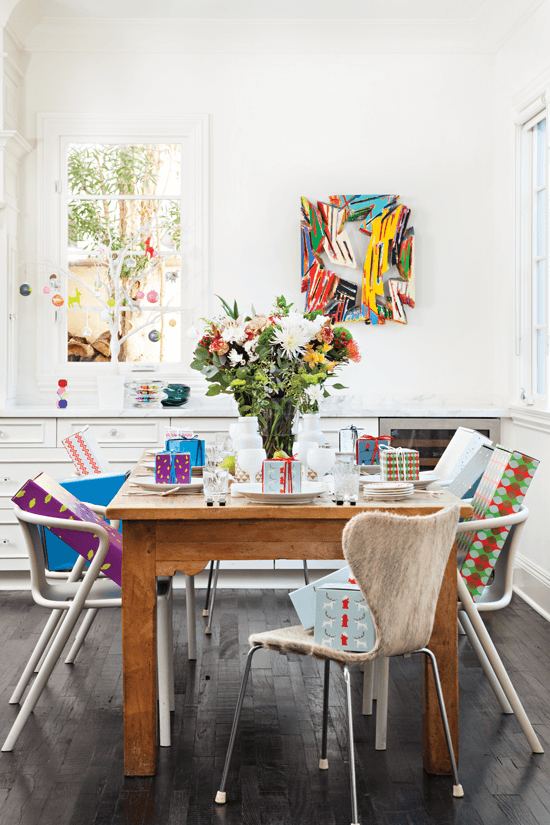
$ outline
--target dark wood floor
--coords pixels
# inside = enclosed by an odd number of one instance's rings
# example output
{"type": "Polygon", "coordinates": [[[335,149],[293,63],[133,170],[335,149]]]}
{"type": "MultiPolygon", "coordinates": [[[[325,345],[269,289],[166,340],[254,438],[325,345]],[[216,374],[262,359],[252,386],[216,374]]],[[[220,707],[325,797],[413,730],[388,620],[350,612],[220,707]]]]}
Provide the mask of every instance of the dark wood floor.
{"type": "MultiPolygon", "coordinates": [[[[343,681],[336,667],[330,693],[329,772],[318,771],[322,685],[320,664],[308,658],[259,651],[244,709],[228,790],[228,803],[223,809],[212,803],[221,773],[249,632],[296,622],[285,591],[220,591],[212,638],[199,633],[199,659],[188,664],[183,592],[176,595],[176,707],[171,748],[161,749],[156,778],[123,778],[122,737],[120,612],[102,610],[75,666],[59,664],[12,754],[0,754],[0,825],[310,825],[346,825],[350,823],[343,681]]],[[[530,717],[549,753],[531,756],[514,716],[502,716],[466,639],[460,638],[461,726],[460,776],[466,793],[463,800],[452,799],[450,778],[427,776],[422,770],[419,662],[412,659],[391,661],[387,752],[374,751],[374,719],[360,716],[360,672],[355,673],[354,690],[359,806],[362,825],[504,825],[550,825],[550,625],[517,597],[511,606],[491,619],[491,631],[530,717]]],[[[27,592],[0,593],[0,725],[2,742],[17,711],[6,703],[44,620],[45,612],[33,605],[27,592]]],[[[202,612],[202,599],[197,599],[197,614],[202,612]]]]}

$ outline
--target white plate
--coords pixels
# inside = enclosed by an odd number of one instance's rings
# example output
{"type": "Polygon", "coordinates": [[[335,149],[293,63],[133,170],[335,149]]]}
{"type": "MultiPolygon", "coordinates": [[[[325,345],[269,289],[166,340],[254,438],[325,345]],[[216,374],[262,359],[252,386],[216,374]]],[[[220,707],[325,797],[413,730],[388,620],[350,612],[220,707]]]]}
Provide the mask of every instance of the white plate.
{"type": "Polygon", "coordinates": [[[262,483],[239,484],[238,489],[238,493],[245,497],[249,501],[253,503],[283,505],[292,505],[310,503],[319,495],[327,491],[326,484],[318,482],[307,482],[302,484],[302,491],[299,493],[282,493],[262,492],[262,483]]]}
{"type": "Polygon", "coordinates": [[[131,480],[132,483],[146,490],[163,492],[181,486],[182,489],[179,492],[183,494],[193,494],[202,492],[203,488],[203,484],[202,480],[193,480],[188,484],[183,485],[173,484],[157,483],[151,480],[143,480],[141,476],[134,476],[131,480]]]}
{"type": "Polygon", "coordinates": [[[372,494],[368,492],[364,492],[364,499],[370,500],[391,501],[402,500],[410,497],[414,495],[414,491],[407,492],[392,494],[372,494]]]}
{"type": "MultiPolygon", "coordinates": [[[[155,462],[151,461],[142,461],[139,466],[148,470],[155,470],[155,462]]],[[[203,466],[192,466],[192,476],[202,476],[203,466]]]]}
{"type": "MultiPolygon", "coordinates": [[[[440,477],[431,471],[420,471],[418,480],[412,480],[405,482],[398,482],[401,483],[413,484],[416,489],[422,489],[427,488],[430,484],[438,481],[440,477]]],[[[373,475],[366,484],[378,482],[379,483],[399,483],[397,482],[381,482],[379,473],[378,475],[373,475]]]]}

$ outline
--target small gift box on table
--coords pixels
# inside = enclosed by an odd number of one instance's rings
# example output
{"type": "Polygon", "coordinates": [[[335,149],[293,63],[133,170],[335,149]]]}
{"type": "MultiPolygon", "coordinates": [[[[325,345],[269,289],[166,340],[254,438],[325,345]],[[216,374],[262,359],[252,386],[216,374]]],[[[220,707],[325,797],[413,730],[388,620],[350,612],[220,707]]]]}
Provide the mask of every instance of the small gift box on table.
{"type": "Polygon", "coordinates": [[[302,462],[292,458],[286,458],[284,459],[270,459],[264,460],[262,470],[262,491],[274,493],[301,493],[302,462]]]}
{"type": "Polygon", "coordinates": [[[353,576],[349,567],[345,566],[334,571],[310,584],[303,586],[289,594],[294,607],[305,630],[308,630],[314,627],[315,620],[316,600],[316,593],[318,589],[322,589],[327,583],[337,584],[346,583],[355,585],[356,581],[353,576]]]}
{"type": "Polygon", "coordinates": [[[178,453],[188,453],[190,456],[191,466],[194,467],[198,466],[201,467],[205,465],[205,444],[204,440],[199,439],[195,436],[189,437],[181,437],[169,437],[166,439],[165,446],[166,451],[178,453]]]}
{"type": "Polygon", "coordinates": [[[365,431],[351,424],[350,426],[339,430],[339,452],[355,452],[356,448],[357,440],[363,435],[365,431]]]}
{"type": "Polygon", "coordinates": [[[316,604],[314,630],[314,639],[315,643],[333,650],[342,650],[358,652],[369,652],[375,645],[375,633],[374,624],[363,595],[357,584],[330,582],[316,590],[316,604]]]}
{"type": "Polygon", "coordinates": [[[404,448],[395,448],[391,447],[381,451],[380,456],[381,475],[382,481],[411,481],[418,480],[419,476],[419,452],[415,450],[404,448]]]}
{"type": "Polygon", "coordinates": [[[182,453],[171,451],[158,453],[156,456],[155,465],[155,479],[156,483],[177,484],[189,484],[191,479],[191,457],[189,453],[182,453]]]}
{"type": "Polygon", "coordinates": [[[363,435],[357,441],[355,447],[357,464],[376,465],[380,465],[380,446],[384,449],[391,445],[392,436],[379,436],[363,435]]]}
{"type": "MultiPolygon", "coordinates": [[[[109,534],[110,544],[104,563],[101,569],[107,577],[121,586],[122,534],[43,472],[33,479],[26,482],[15,495],[12,500],[24,511],[53,518],[95,523],[102,526],[109,534]]],[[[99,538],[90,533],[54,528],[49,528],[51,532],[82,556],[91,561],[99,545],[99,538]]]]}

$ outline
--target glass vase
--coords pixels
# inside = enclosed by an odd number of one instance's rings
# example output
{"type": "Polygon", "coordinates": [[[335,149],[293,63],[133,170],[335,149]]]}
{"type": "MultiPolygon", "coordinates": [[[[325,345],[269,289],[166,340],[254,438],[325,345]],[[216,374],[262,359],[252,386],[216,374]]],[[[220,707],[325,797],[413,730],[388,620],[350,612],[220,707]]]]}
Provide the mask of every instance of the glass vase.
{"type": "Polygon", "coordinates": [[[297,409],[294,403],[283,398],[272,397],[270,407],[258,415],[259,427],[267,457],[272,458],[275,452],[282,450],[291,457],[295,436],[293,432],[297,409]]]}

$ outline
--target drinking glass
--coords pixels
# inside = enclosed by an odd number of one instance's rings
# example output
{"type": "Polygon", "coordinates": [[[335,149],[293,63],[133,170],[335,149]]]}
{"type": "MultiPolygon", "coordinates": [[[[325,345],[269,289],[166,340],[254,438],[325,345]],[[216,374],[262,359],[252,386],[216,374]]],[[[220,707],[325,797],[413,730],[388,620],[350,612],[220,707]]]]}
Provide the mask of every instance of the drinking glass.
{"type": "Polygon", "coordinates": [[[334,449],[317,446],[317,447],[309,449],[307,453],[307,462],[309,467],[317,474],[320,480],[334,465],[336,453],[334,449]]]}
{"type": "Polygon", "coordinates": [[[354,464],[346,464],[338,463],[333,467],[334,491],[334,497],[338,505],[348,500],[350,504],[355,505],[359,497],[360,467],[354,464]]]}
{"type": "Polygon", "coordinates": [[[229,472],[228,469],[224,469],[217,467],[204,467],[203,474],[203,481],[204,493],[206,500],[207,506],[212,506],[217,499],[221,507],[225,506],[227,494],[228,494],[229,472]]]}
{"type": "Polygon", "coordinates": [[[293,453],[303,465],[304,473],[304,479],[307,480],[308,476],[308,465],[307,456],[310,449],[318,449],[318,443],[311,441],[301,441],[303,442],[296,441],[293,448],[293,453]]]}

